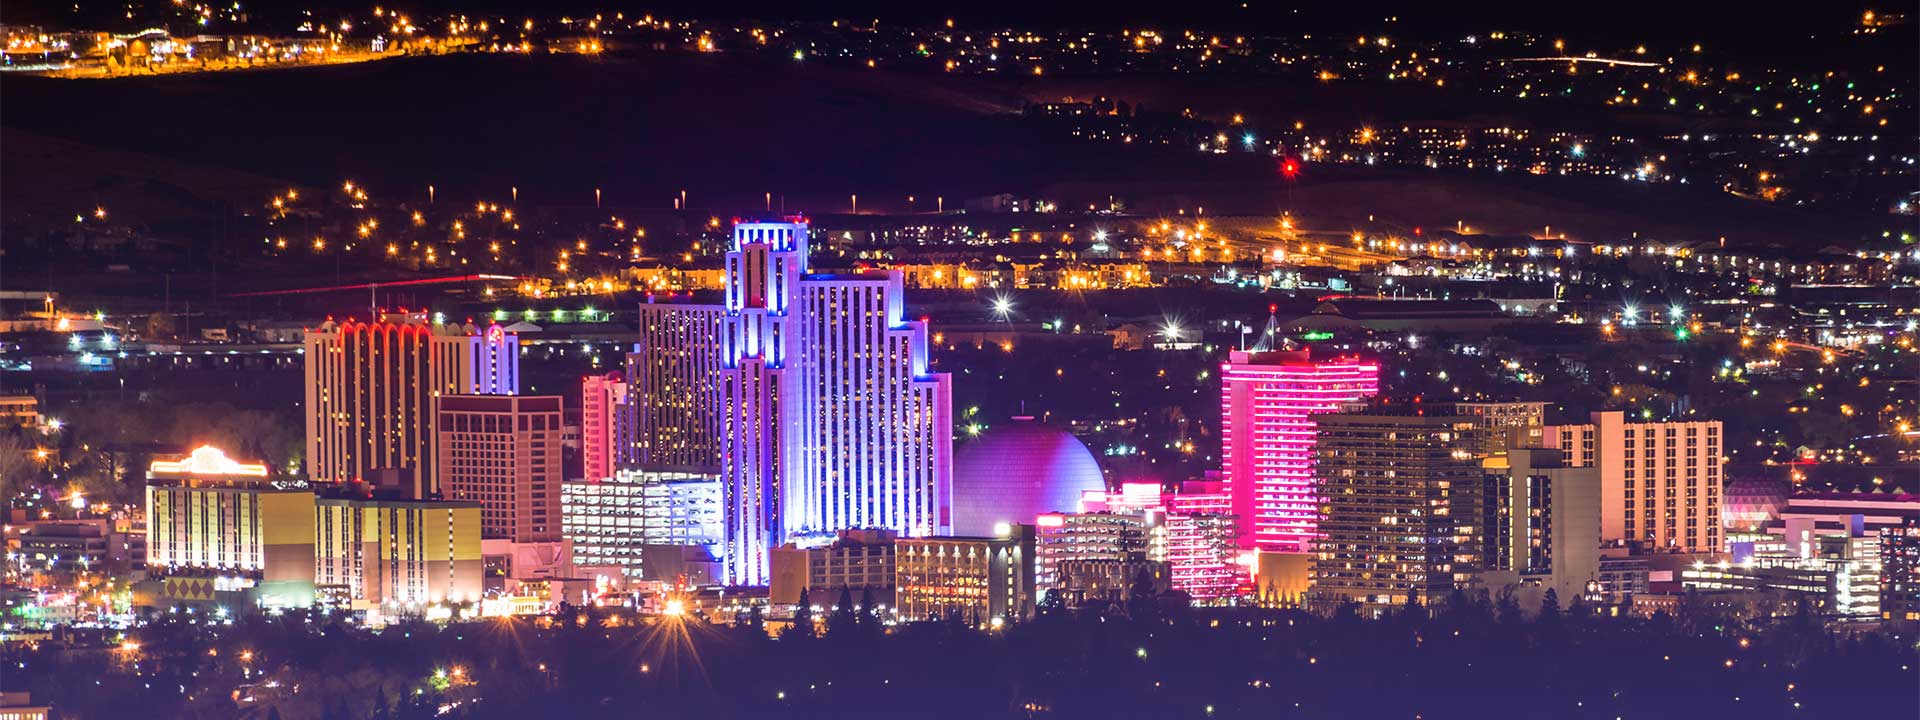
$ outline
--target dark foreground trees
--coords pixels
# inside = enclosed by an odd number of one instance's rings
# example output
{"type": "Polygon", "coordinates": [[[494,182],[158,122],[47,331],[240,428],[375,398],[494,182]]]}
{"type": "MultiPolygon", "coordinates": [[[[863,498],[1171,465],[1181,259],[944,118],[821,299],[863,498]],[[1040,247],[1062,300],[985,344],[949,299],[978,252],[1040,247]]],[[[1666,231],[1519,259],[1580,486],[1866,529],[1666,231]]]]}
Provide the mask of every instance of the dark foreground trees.
{"type": "Polygon", "coordinates": [[[136,632],[138,663],[116,651],[17,650],[7,657],[3,682],[85,717],[266,717],[271,710],[283,718],[523,717],[1208,717],[1425,717],[1679,717],[1734,710],[1744,717],[1914,717],[1915,638],[1891,631],[1841,634],[1790,618],[1758,627],[1718,627],[1696,632],[1675,621],[1602,618],[1574,609],[1544,620],[1503,619],[1493,607],[1416,609],[1377,621],[1347,615],[1326,619],[1291,611],[1230,610],[1158,612],[1152,620],[1058,611],[990,633],[948,621],[881,627],[869,617],[829,619],[824,635],[770,637],[765,628],[713,626],[693,619],[632,619],[583,609],[544,624],[521,618],[450,625],[398,624],[375,632],[328,620],[249,618],[212,636],[205,627],[171,623],[136,632]]]}

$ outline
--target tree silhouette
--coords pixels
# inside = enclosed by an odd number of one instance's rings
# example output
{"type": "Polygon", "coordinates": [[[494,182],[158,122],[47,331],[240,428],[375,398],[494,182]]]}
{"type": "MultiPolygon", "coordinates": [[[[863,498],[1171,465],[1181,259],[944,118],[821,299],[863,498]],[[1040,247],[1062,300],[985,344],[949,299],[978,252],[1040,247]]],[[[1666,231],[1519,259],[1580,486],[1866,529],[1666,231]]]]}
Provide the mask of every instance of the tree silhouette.
{"type": "Polygon", "coordinates": [[[1156,617],[1158,608],[1156,586],[1152,573],[1148,568],[1143,567],[1138,570],[1129,587],[1128,614],[1136,620],[1143,620],[1156,617]]]}
{"type": "Polygon", "coordinates": [[[1039,605],[1039,611],[1042,616],[1055,616],[1064,612],[1066,608],[1064,593],[1058,589],[1050,589],[1045,592],[1039,605]]]}
{"type": "Polygon", "coordinates": [[[1523,617],[1513,588],[1509,586],[1502,589],[1497,596],[1496,607],[1497,618],[1502,624],[1513,625],[1522,621],[1523,617]]]}
{"type": "Polygon", "coordinates": [[[1585,593],[1578,593],[1568,605],[1566,614],[1568,619],[1577,622],[1584,619],[1593,613],[1593,609],[1587,598],[1585,593]]]}
{"type": "Polygon", "coordinates": [[[858,621],[850,588],[843,585],[839,598],[833,607],[829,617],[827,630],[829,635],[842,635],[852,630],[858,621]]]}
{"type": "Polygon", "coordinates": [[[387,720],[392,717],[392,709],[384,692],[384,685],[376,686],[372,704],[372,708],[370,717],[374,720],[387,720]]]}
{"type": "Polygon", "coordinates": [[[814,637],[814,625],[810,599],[810,588],[803,588],[800,594],[800,600],[793,617],[791,626],[782,633],[782,640],[791,637],[798,639],[806,639],[814,637]]]}

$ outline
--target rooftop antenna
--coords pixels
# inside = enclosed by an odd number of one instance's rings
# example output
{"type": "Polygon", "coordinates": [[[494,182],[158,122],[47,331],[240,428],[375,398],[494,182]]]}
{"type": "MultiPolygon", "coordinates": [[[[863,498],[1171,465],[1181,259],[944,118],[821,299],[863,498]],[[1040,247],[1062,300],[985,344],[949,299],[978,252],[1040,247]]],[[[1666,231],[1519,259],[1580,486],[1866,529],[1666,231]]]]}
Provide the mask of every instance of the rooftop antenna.
{"type": "MultiPolygon", "coordinates": [[[[1291,340],[1280,335],[1277,320],[1277,304],[1269,304],[1269,317],[1263,329],[1252,350],[1256,352],[1266,352],[1276,350],[1292,350],[1291,340]]],[[[1244,342],[1244,333],[1242,337],[1244,342]]]]}

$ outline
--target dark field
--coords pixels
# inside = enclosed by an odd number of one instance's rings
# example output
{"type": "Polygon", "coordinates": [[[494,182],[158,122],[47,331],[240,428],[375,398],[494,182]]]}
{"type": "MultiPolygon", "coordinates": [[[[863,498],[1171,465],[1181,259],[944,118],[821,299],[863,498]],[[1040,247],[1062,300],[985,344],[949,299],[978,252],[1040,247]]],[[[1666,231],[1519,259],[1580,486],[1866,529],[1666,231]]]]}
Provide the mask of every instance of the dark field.
{"type": "Polygon", "coordinates": [[[1311,122],[1390,121],[1514,111],[1505,107],[1439,109],[1422,90],[1305,86],[1283,80],[1161,77],[1022,80],[909,74],[737,56],[636,53],[603,56],[447,56],[319,68],[95,81],[9,77],[0,87],[0,210],[10,236],[56,225],[101,204],[168,241],[193,246],[220,232],[217,216],[251,211],[286,185],[327,188],[351,178],[367,187],[376,203],[424,201],[430,183],[442,202],[502,201],[517,186],[522,207],[586,206],[600,187],[609,208],[667,208],[683,189],[696,213],[729,216],[759,211],[771,191],[790,209],[822,216],[845,211],[857,192],[862,212],[902,212],[940,195],[952,210],[965,198],[1000,192],[1041,195],[1070,208],[1117,194],[1137,207],[1201,205],[1218,214],[1268,214],[1290,207],[1311,226],[1352,226],[1372,213],[1401,226],[1450,226],[1457,220],[1492,233],[1538,232],[1543,225],[1601,243],[1627,236],[1781,246],[1803,251],[1851,243],[1887,221],[1870,216],[1834,216],[1743,201],[1703,187],[1310,165],[1289,194],[1269,157],[1095,144],[1043,132],[1015,115],[1022,102],[1108,92],[1160,105],[1191,102],[1199,112],[1223,112],[1231,93],[1245,94],[1253,112],[1296,113],[1311,122]]]}

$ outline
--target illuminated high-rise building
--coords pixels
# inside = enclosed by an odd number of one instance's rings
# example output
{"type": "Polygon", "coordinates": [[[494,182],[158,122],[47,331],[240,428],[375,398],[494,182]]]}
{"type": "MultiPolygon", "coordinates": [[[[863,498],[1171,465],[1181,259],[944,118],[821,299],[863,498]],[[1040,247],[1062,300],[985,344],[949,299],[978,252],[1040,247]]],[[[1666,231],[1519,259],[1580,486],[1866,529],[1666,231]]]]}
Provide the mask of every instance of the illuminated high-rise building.
{"type": "Polygon", "coordinates": [[[563,399],[558,396],[444,395],[433,398],[437,441],[434,458],[435,484],[448,499],[477,501],[482,505],[481,530],[482,538],[510,540],[519,544],[561,540],[562,436],[563,399]]]}
{"type": "Polygon", "coordinates": [[[1410,597],[1426,605],[1470,584],[1484,565],[1484,478],[1481,459],[1475,452],[1489,431],[1478,419],[1446,403],[1378,402],[1348,404],[1317,417],[1316,467],[1323,503],[1311,571],[1313,597],[1330,605],[1349,601],[1378,607],[1405,604],[1410,597]]]}
{"type": "Polygon", "coordinates": [[[1628,423],[1620,411],[1594,412],[1589,423],[1545,427],[1545,445],[1565,451],[1567,467],[1598,467],[1600,479],[1601,535],[1602,541],[1633,541],[1657,551],[1723,553],[1721,492],[1724,465],[1721,421],[1628,423]]]}
{"type": "Polygon", "coordinates": [[[625,363],[628,407],[621,417],[631,428],[617,439],[616,463],[622,468],[719,468],[722,408],[718,401],[718,384],[722,367],[722,340],[726,307],[648,303],[639,306],[639,339],[625,363]]]}
{"type": "Polygon", "coordinates": [[[584,480],[601,481],[612,477],[619,464],[619,450],[627,433],[628,386],[622,373],[611,373],[604,375],[592,375],[583,379],[582,388],[581,450],[584,480]]]}
{"type": "Polygon", "coordinates": [[[1316,520],[1319,502],[1313,469],[1315,422],[1311,415],[1336,409],[1340,403],[1362,399],[1378,392],[1378,363],[1348,357],[1315,361],[1304,351],[1233,352],[1222,368],[1222,428],[1224,473],[1233,499],[1232,512],[1239,520],[1239,547],[1278,552],[1309,552],[1316,535],[1316,520]]]}
{"type": "Polygon", "coordinates": [[[493,324],[483,330],[473,325],[434,324],[417,315],[381,319],[372,323],[331,321],[307,331],[303,342],[308,475],[316,482],[344,482],[368,479],[374,470],[398,470],[411,477],[416,497],[435,493],[432,459],[435,439],[432,398],[452,394],[515,394],[518,389],[518,337],[493,324]]]}
{"type": "Polygon", "coordinates": [[[1509,402],[1457,402],[1453,404],[1459,414],[1476,418],[1478,426],[1491,431],[1480,435],[1482,444],[1475,452],[1489,457],[1512,448],[1545,448],[1544,425],[1545,402],[1509,402]]]}
{"type": "Polygon", "coordinates": [[[629,362],[641,412],[639,464],[703,465],[700,438],[717,436],[724,523],[722,551],[728,583],[759,586],[768,582],[768,551],[791,536],[857,528],[889,529],[909,537],[935,535],[950,528],[951,431],[949,378],[930,371],[926,324],[905,319],[902,279],[895,270],[836,275],[807,274],[808,226],[803,222],[738,223],[725,263],[724,299],[720,307],[642,306],[642,338],[629,362]],[[675,458],[682,450],[699,457],[675,458]]]}
{"type": "Polygon", "coordinates": [[[1553,589],[1561,599],[1584,595],[1589,584],[1600,578],[1599,477],[1596,467],[1565,467],[1560,450],[1535,447],[1514,447],[1481,460],[1486,483],[1483,487],[1484,570],[1511,572],[1515,577],[1553,589]]]}

